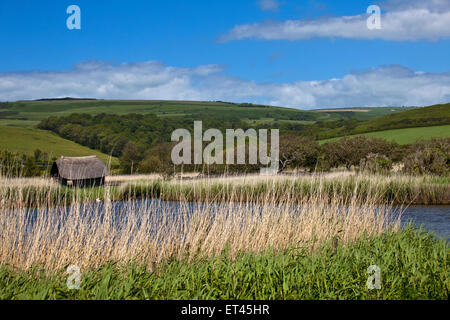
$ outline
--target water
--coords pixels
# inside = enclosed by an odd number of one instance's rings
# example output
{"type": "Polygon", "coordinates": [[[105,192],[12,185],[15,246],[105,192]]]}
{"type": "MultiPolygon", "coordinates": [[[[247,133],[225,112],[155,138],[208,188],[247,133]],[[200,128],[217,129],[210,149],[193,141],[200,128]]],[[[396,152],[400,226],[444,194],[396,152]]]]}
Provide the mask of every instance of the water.
{"type": "MultiPolygon", "coordinates": [[[[411,206],[403,210],[401,221],[402,226],[407,225],[410,221],[417,228],[423,227],[425,229],[432,232],[437,236],[450,242],[450,206],[411,206]]],[[[179,203],[177,202],[154,200],[143,200],[133,204],[135,205],[142,206],[151,211],[151,206],[156,204],[157,212],[161,214],[161,209],[164,208],[166,213],[171,211],[175,216],[179,208],[179,203]]],[[[206,206],[199,204],[185,203],[184,212],[192,212],[196,209],[204,210],[206,206]]],[[[122,212],[127,209],[128,203],[116,203],[115,209],[122,212]]],[[[214,211],[215,207],[220,207],[220,204],[210,204],[208,209],[214,211]]],[[[251,205],[247,208],[253,208],[252,212],[255,208],[251,205]]],[[[227,207],[232,210],[232,208],[227,207]]]]}
{"type": "Polygon", "coordinates": [[[402,216],[402,225],[406,225],[411,221],[414,225],[414,226],[418,228],[422,225],[426,230],[431,231],[440,237],[450,242],[450,206],[411,206],[405,210],[402,216]]]}
{"type": "MultiPolygon", "coordinates": [[[[155,228],[162,224],[167,223],[167,219],[170,214],[172,222],[180,222],[180,226],[184,219],[189,219],[189,216],[196,210],[202,210],[206,209],[211,212],[218,209],[221,205],[219,204],[209,204],[207,209],[202,203],[183,203],[183,209],[184,215],[178,215],[180,208],[180,203],[176,202],[156,200],[144,200],[131,203],[131,209],[130,204],[125,202],[113,202],[111,205],[111,211],[115,222],[119,223],[125,219],[128,219],[130,214],[135,215],[133,222],[139,224],[141,219],[138,212],[151,212],[152,222],[155,228]]],[[[410,206],[403,211],[401,222],[403,227],[411,221],[416,228],[422,227],[428,231],[432,232],[437,236],[450,242],[450,206],[410,206]]],[[[86,214],[86,218],[90,219],[99,218],[101,222],[105,212],[103,203],[85,204],[80,205],[80,211],[86,214]]],[[[67,213],[68,208],[58,208],[58,216],[63,220],[67,213]]],[[[33,209],[29,214],[29,219],[32,221],[37,212],[33,209]]],[[[233,214],[233,208],[226,205],[228,214],[233,214]]],[[[254,213],[259,213],[253,206],[249,206],[254,213]]]]}

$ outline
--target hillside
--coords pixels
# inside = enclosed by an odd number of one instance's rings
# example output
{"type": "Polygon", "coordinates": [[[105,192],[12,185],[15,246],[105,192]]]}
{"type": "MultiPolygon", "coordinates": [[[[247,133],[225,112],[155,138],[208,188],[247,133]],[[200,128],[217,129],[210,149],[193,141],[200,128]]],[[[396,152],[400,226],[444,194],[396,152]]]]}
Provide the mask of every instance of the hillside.
{"type": "MultiPolygon", "coordinates": [[[[67,156],[84,156],[95,155],[107,164],[109,160],[109,156],[100,152],[80,145],[76,143],[62,138],[52,132],[37,129],[1,126],[0,127],[0,149],[5,149],[30,155],[33,155],[34,150],[39,149],[44,152],[48,153],[50,159],[54,157],[67,156]]],[[[112,158],[111,165],[118,165],[118,158],[112,158]]]]}
{"type": "Polygon", "coordinates": [[[444,125],[450,124],[450,103],[448,104],[437,105],[409,110],[403,112],[390,114],[366,121],[358,124],[352,128],[346,127],[337,128],[321,133],[320,138],[322,139],[359,134],[363,133],[383,131],[406,128],[425,127],[444,125]]]}
{"type": "Polygon", "coordinates": [[[325,114],[332,120],[346,119],[369,120],[373,119],[387,115],[393,114],[397,114],[406,111],[416,109],[416,107],[376,107],[374,108],[352,108],[330,109],[324,109],[314,110],[314,112],[325,114]]]}
{"type": "Polygon", "coordinates": [[[33,121],[37,122],[50,116],[67,116],[74,113],[83,113],[93,115],[104,113],[121,115],[130,113],[145,114],[152,114],[162,117],[173,116],[220,120],[224,119],[237,118],[243,121],[247,121],[252,124],[269,123],[276,121],[287,121],[305,124],[312,123],[316,121],[330,121],[346,119],[356,119],[363,120],[372,119],[381,115],[402,112],[406,108],[381,108],[371,109],[366,112],[356,109],[317,111],[307,111],[289,108],[258,105],[243,103],[239,104],[223,102],[175,101],[146,101],[96,100],[60,99],[58,100],[50,100],[7,102],[0,103],[0,119],[11,120],[33,121]]]}
{"type": "MultiPolygon", "coordinates": [[[[310,136],[322,141],[327,139],[360,134],[385,138],[403,144],[411,143],[420,138],[441,137],[448,136],[450,129],[450,104],[419,108],[386,107],[382,108],[363,108],[329,109],[309,111],[287,108],[240,103],[184,101],[138,101],[79,99],[74,98],[32,101],[4,102],[0,104],[0,148],[31,153],[38,148],[45,152],[55,155],[80,156],[95,154],[105,160],[111,151],[116,157],[121,156],[124,146],[131,140],[143,155],[148,149],[162,142],[169,141],[171,132],[177,128],[191,128],[194,120],[204,120],[204,127],[223,129],[228,128],[257,128],[280,129],[281,134],[290,134],[310,136]],[[40,128],[46,130],[37,130],[38,123],[40,128]]],[[[113,158],[113,164],[119,163],[117,158],[113,158]]]]}
{"type": "MultiPolygon", "coordinates": [[[[438,137],[445,138],[450,137],[450,125],[446,125],[444,126],[440,126],[422,127],[399,129],[380,131],[366,133],[354,135],[352,135],[349,137],[362,136],[375,137],[382,138],[387,140],[396,142],[401,145],[411,144],[420,139],[429,139],[434,137],[438,137]]],[[[341,138],[339,137],[319,141],[320,144],[330,141],[337,140],[341,138]]]]}

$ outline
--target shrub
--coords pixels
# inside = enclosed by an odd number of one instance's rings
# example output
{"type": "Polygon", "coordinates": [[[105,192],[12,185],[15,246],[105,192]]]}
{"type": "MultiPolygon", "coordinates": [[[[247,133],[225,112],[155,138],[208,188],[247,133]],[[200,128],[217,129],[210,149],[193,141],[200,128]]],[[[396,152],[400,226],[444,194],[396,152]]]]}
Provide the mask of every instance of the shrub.
{"type": "Polygon", "coordinates": [[[421,174],[446,175],[450,175],[450,138],[435,138],[427,141],[422,140],[412,144],[403,160],[404,164],[404,172],[416,175],[421,174]]]}
{"type": "Polygon", "coordinates": [[[288,165],[296,168],[300,167],[307,168],[311,171],[317,166],[320,148],[317,142],[310,137],[304,137],[293,135],[285,135],[280,137],[280,171],[284,170],[288,165]]]}
{"type": "Polygon", "coordinates": [[[169,143],[163,143],[155,146],[150,149],[145,155],[144,159],[139,163],[138,170],[139,173],[161,173],[166,179],[174,174],[174,167],[171,160],[171,149],[173,144],[169,143]]]}
{"type": "Polygon", "coordinates": [[[370,154],[360,161],[360,167],[361,171],[366,171],[372,173],[388,173],[392,170],[393,162],[387,157],[388,156],[371,153],[370,154]]]}
{"type": "Polygon", "coordinates": [[[365,159],[370,154],[375,154],[387,156],[390,155],[395,155],[398,148],[398,144],[379,138],[360,136],[352,138],[345,137],[339,140],[326,143],[322,146],[322,152],[325,159],[327,159],[331,167],[346,166],[348,170],[352,166],[356,166],[360,165],[361,160],[365,159]]]}

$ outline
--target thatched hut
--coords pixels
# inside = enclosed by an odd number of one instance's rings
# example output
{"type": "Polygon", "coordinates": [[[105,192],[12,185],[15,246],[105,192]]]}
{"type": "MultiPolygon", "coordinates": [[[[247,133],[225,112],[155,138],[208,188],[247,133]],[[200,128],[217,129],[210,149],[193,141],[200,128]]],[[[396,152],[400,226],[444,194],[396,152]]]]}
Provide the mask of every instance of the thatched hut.
{"type": "Polygon", "coordinates": [[[107,174],[107,169],[105,164],[95,156],[79,157],[65,157],[63,156],[54,162],[51,169],[51,176],[58,179],[62,185],[83,187],[94,186],[102,186],[105,182],[105,177],[107,174]]]}

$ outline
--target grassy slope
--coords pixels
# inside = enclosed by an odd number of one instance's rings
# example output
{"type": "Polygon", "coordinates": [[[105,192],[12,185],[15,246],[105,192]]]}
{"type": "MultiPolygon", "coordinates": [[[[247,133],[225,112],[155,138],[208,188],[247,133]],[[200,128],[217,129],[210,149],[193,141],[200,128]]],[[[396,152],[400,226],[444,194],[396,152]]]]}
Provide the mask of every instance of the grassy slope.
{"type": "MultiPolygon", "coordinates": [[[[134,113],[145,114],[153,113],[161,117],[170,116],[188,116],[198,119],[204,118],[223,119],[234,117],[247,121],[251,124],[270,124],[276,121],[309,124],[314,122],[354,118],[367,121],[350,130],[346,128],[331,129],[323,133],[322,139],[372,132],[366,135],[382,137],[404,144],[413,142],[421,137],[428,138],[435,136],[448,136],[449,126],[395,130],[391,130],[404,127],[434,126],[433,121],[439,121],[442,125],[446,120],[450,125],[450,104],[433,106],[424,108],[403,108],[397,107],[371,108],[348,108],[355,111],[320,110],[310,111],[277,107],[248,105],[241,105],[223,102],[171,101],[152,101],[96,100],[52,100],[48,101],[21,101],[10,103],[0,103],[0,129],[15,127],[32,128],[42,119],[52,116],[65,116],[74,113],[80,113],[97,114],[101,113],[120,114],[134,113]]],[[[56,153],[61,151],[53,149],[43,151],[56,153]]],[[[18,149],[17,145],[12,143],[14,151],[18,149]]],[[[43,144],[51,146],[51,141],[43,144]]],[[[33,151],[27,148],[27,152],[33,151]]],[[[27,140],[23,137],[18,139],[27,140]]],[[[35,145],[31,147],[35,150],[35,145]]]]}
{"type": "Polygon", "coordinates": [[[234,116],[244,120],[259,120],[263,121],[284,120],[301,121],[336,120],[350,118],[355,118],[363,120],[370,119],[382,115],[394,113],[404,110],[404,108],[378,108],[365,113],[361,112],[326,112],[306,111],[297,109],[267,106],[253,106],[222,102],[173,101],[133,101],[111,100],[52,100],[50,101],[20,101],[1,105],[0,111],[6,113],[2,118],[11,119],[24,119],[38,121],[51,116],[65,116],[74,113],[80,113],[97,114],[101,113],[118,114],[136,113],[143,114],[151,113],[160,116],[209,116],[219,119],[234,116]]]}
{"type": "Polygon", "coordinates": [[[387,115],[379,118],[374,119],[362,124],[356,128],[356,131],[363,132],[368,132],[382,130],[395,129],[400,127],[398,126],[412,127],[429,126],[430,121],[442,121],[447,122],[444,124],[450,124],[450,102],[449,104],[437,105],[407,111],[400,113],[387,115]]]}
{"type": "Polygon", "coordinates": [[[328,131],[324,133],[323,139],[356,134],[372,132],[405,128],[424,127],[443,125],[450,125],[450,102],[449,104],[437,105],[422,108],[414,109],[398,113],[387,115],[370,120],[360,124],[351,130],[343,128],[339,128],[328,131]]]}
{"type": "Polygon", "coordinates": [[[213,115],[219,118],[223,116],[236,115],[243,119],[255,116],[258,118],[274,118],[279,113],[287,115],[308,115],[315,119],[319,117],[309,112],[299,110],[273,107],[241,107],[235,104],[218,102],[173,101],[131,101],[109,100],[54,100],[52,101],[31,101],[10,103],[11,107],[2,109],[2,111],[14,111],[19,113],[7,117],[11,119],[23,117],[32,120],[41,120],[52,115],[57,116],[65,116],[74,113],[80,113],[97,114],[101,113],[118,114],[125,114],[132,113],[147,114],[152,113],[161,116],[209,115],[213,115]]]}
{"type": "Polygon", "coordinates": [[[391,114],[395,114],[410,110],[416,109],[416,107],[377,107],[375,108],[356,108],[334,109],[329,109],[315,110],[314,112],[320,113],[323,115],[325,115],[332,120],[338,120],[342,117],[351,117],[355,119],[362,120],[369,120],[391,114]],[[341,111],[343,110],[353,110],[351,111],[341,111]]]}
{"type": "MultiPolygon", "coordinates": [[[[27,154],[32,154],[34,150],[39,149],[48,153],[50,157],[58,157],[62,155],[67,156],[82,156],[95,155],[107,163],[109,159],[109,156],[98,151],[90,149],[68,140],[62,138],[53,133],[47,131],[31,128],[10,127],[6,126],[0,126],[0,148],[27,154]]],[[[117,164],[118,162],[117,158],[112,158],[112,164],[117,164]]]]}
{"type": "MultiPolygon", "coordinates": [[[[420,139],[429,139],[435,137],[450,137],[450,125],[446,125],[442,126],[423,127],[400,129],[379,131],[353,135],[349,137],[360,136],[365,136],[383,138],[389,140],[394,141],[402,145],[409,144],[414,142],[420,139]]],[[[326,142],[340,139],[340,137],[337,138],[327,139],[319,141],[321,144],[326,142]]]]}

